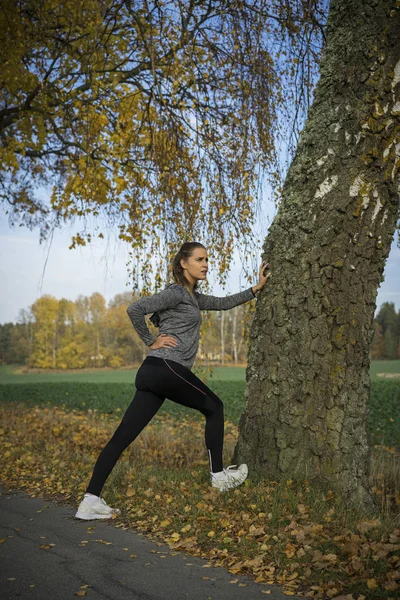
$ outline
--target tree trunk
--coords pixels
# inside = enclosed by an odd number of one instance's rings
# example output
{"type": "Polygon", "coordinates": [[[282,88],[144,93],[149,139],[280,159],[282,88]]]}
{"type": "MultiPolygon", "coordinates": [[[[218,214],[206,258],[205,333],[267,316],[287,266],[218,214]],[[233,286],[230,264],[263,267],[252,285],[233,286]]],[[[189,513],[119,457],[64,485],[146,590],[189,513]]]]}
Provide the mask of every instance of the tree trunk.
{"type": "Polygon", "coordinates": [[[395,230],[398,204],[400,134],[399,129],[400,35],[399,11],[394,0],[332,0],[327,27],[327,40],[314,102],[285,182],[279,210],[264,244],[263,258],[270,262],[271,277],[258,299],[250,333],[245,410],[239,425],[239,437],[233,459],[233,463],[247,462],[251,471],[270,477],[319,482],[365,508],[374,508],[369,483],[370,453],[367,432],[369,389],[369,349],[374,330],[373,321],[377,293],[395,230]]]}
{"type": "Polygon", "coordinates": [[[224,325],[225,319],[225,312],[221,310],[220,317],[220,337],[221,359],[221,365],[224,366],[225,360],[225,329],[224,325]]]}
{"type": "Polygon", "coordinates": [[[237,338],[237,333],[238,311],[236,306],[232,311],[232,348],[234,360],[234,364],[237,365],[238,359],[237,338]]]}
{"type": "Polygon", "coordinates": [[[54,323],[53,339],[52,344],[52,366],[54,370],[56,367],[56,358],[57,338],[57,324],[55,320],[54,323]]]}

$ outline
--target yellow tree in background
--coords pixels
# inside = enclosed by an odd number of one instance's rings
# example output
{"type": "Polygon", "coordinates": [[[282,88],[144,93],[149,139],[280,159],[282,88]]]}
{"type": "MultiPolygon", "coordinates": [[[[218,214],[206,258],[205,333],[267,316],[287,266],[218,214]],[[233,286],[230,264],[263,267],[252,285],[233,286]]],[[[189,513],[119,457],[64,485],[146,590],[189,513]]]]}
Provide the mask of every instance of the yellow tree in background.
{"type": "Polygon", "coordinates": [[[63,298],[59,301],[58,310],[58,346],[56,356],[56,367],[62,369],[72,369],[81,368],[87,365],[87,349],[85,345],[84,333],[80,330],[83,323],[78,319],[78,312],[76,304],[72,301],[63,298]]]}
{"type": "MultiPolygon", "coordinates": [[[[42,241],[53,228],[78,217],[103,217],[102,224],[117,226],[120,238],[130,245],[131,275],[133,281],[143,256],[141,274],[144,290],[155,276],[156,287],[166,279],[168,265],[178,243],[197,238],[208,246],[221,282],[229,268],[234,248],[244,246],[246,261],[256,249],[252,233],[263,174],[278,192],[280,179],[277,143],[308,106],[320,51],[325,7],[323,0],[305,2],[298,0],[195,0],[150,1],[144,0],[3,0],[0,15],[0,59],[1,63],[0,126],[2,146],[0,152],[0,191],[12,224],[18,221],[30,227],[39,227],[42,241]],[[43,186],[49,191],[50,203],[43,200],[43,186]]],[[[92,232],[84,228],[73,236],[70,248],[90,242],[93,236],[105,236],[98,222],[92,232]]],[[[254,280],[254,264],[249,279],[254,280]]]]}
{"type": "Polygon", "coordinates": [[[57,364],[57,358],[56,354],[57,346],[57,327],[58,321],[59,301],[51,295],[45,295],[36,300],[30,308],[35,319],[34,330],[34,336],[32,352],[29,361],[29,365],[41,368],[56,368],[57,364]]]}

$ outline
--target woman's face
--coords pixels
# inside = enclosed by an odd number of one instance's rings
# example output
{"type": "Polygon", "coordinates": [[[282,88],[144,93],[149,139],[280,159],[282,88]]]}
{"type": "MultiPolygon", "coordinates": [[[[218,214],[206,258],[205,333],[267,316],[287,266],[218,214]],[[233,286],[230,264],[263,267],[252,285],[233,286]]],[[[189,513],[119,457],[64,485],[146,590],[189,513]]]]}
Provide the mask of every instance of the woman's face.
{"type": "Polygon", "coordinates": [[[195,248],[191,256],[187,259],[182,259],[181,264],[184,269],[184,273],[189,280],[194,283],[198,280],[202,280],[206,279],[207,275],[208,267],[208,260],[207,251],[202,248],[195,248]]]}

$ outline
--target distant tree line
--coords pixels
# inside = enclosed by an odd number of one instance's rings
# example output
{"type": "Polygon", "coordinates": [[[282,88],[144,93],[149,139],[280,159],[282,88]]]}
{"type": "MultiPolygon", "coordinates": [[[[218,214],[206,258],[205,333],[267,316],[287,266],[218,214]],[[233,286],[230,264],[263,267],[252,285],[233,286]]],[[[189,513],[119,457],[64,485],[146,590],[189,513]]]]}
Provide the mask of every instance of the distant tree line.
{"type": "MultiPolygon", "coordinates": [[[[0,325],[0,364],[15,364],[44,369],[72,369],[92,367],[121,367],[140,363],[148,353],[148,348],[137,335],[126,313],[126,307],[137,297],[128,292],[116,295],[109,303],[108,308],[102,295],[96,292],[89,297],[79,296],[75,302],[63,298],[59,300],[49,295],[43,295],[27,310],[21,309],[16,323],[7,323],[0,325]]],[[[202,335],[197,360],[216,364],[237,364],[246,362],[248,334],[254,308],[251,304],[244,304],[227,311],[212,311],[203,313],[202,335]]],[[[370,359],[400,359],[400,310],[396,313],[394,303],[385,302],[374,320],[375,333],[370,350],[370,359]]],[[[149,328],[156,338],[158,330],[146,319],[149,328]]]]}
{"type": "MultiPolygon", "coordinates": [[[[96,292],[89,297],[79,296],[75,302],[64,298],[59,300],[50,295],[44,295],[39,298],[27,309],[21,309],[16,323],[7,323],[0,325],[0,364],[11,364],[24,365],[31,368],[56,369],[75,369],[91,367],[110,367],[117,368],[140,363],[148,353],[148,348],[137,334],[126,312],[127,306],[138,297],[129,292],[118,294],[110,301],[108,307],[103,296],[96,292]]],[[[197,360],[201,363],[230,364],[238,364],[246,361],[248,332],[255,306],[247,302],[228,311],[212,311],[202,313],[202,321],[201,339],[197,360]]],[[[156,339],[159,332],[146,316],[146,323],[156,339]]]]}
{"type": "Polygon", "coordinates": [[[372,359],[400,359],[400,309],[396,314],[394,303],[388,302],[381,305],[379,312],[374,320],[374,335],[370,350],[370,355],[372,359]]]}

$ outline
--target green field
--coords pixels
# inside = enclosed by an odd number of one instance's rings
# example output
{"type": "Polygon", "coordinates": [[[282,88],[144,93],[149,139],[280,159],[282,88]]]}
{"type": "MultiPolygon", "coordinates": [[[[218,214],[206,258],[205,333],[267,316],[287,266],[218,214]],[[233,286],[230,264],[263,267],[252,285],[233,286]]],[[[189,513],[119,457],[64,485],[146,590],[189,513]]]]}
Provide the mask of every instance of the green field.
{"type": "MultiPolygon", "coordinates": [[[[133,384],[137,368],[118,370],[89,370],[81,372],[66,372],[50,373],[28,374],[19,374],[14,372],[21,367],[9,366],[0,366],[0,384],[32,383],[53,382],[80,382],[103,383],[131,383],[133,384]]],[[[227,366],[225,367],[213,367],[213,374],[209,381],[245,381],[245,375],[246,369],[243,367],[235,367],[227,366]]],[[[371,381],[380,380],[384,378],[377,377],[377,373],[400,374],[400,360],[394,360],[392,361],[372,361],[370,371],[371,381]]]]}
{"type": "MultiPolygon", "coordinates": [[[[0,372],[0,403],[22,403],[28,405],[55,405],[70,410],[96,411],[113,415],[120,415],[130,403],[135,392],[134,382],[137,369],[105,370],[63,373],[18,374],[12,367],[2,366],[0,372]]],[[[384,444],[400,446],[400,377],[376,377],[380,373],[400,374],[400,361],[377,361],[371,364],[371,384],[369,406],[368,427],[371,437],[371,444],[384,444]]],[[[214,367],[212,375],[195,371],[223,401],[225,418],[235,424],[239,423],[240,417],[244,410],[245,375],[246,371],[244,367],[214,367]]],[[[167,399],[157,415],[167,414],[175,418],[203,419],[201,413],[179,405],[167,399]]]]}

